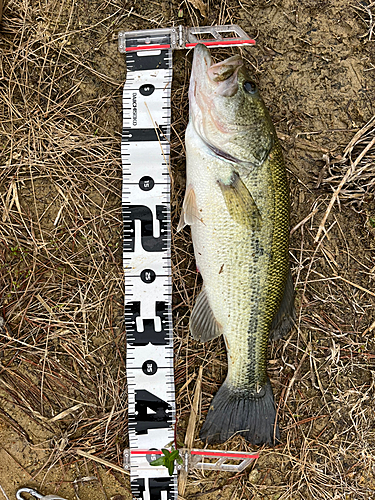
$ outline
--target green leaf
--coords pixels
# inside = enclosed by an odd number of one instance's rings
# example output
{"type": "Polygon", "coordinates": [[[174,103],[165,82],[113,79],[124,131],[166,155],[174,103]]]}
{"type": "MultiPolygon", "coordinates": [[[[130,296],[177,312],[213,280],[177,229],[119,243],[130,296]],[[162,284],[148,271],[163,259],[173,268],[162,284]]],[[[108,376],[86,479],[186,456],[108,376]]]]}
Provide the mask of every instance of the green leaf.
{"type": "Polygon", "coordinates": [[[173,474],[174,468],[174,463],[175,462],[171,461],[168,466],[168,471],[170,476],[174,475],[173,474]]]}
{"type": "Polygon", "coordinates": [[[161,457],[151,462],[150,463],[151,466],[154,466],[165,465],[165,457],[161,457]]]}
{"type": "Polygon", "coordinates": [[[165,448],[161,450],[164,456],[162,456],[150,463],[150,465],[155,466],[163,465],[168,469],[169,475],[173,475],[175,464],[175,460],[179,464],[183,464],[183,460],[180,455],[178,449],[174,449],[172,445],[171,451],[165,448]]]}
{"type": "Polygon", "coordinates": [[[178,455],[179,457],[179,451],[177,450],[175,450],[170,454],[169,459],[171,460],[175,460],[178,455]]]}

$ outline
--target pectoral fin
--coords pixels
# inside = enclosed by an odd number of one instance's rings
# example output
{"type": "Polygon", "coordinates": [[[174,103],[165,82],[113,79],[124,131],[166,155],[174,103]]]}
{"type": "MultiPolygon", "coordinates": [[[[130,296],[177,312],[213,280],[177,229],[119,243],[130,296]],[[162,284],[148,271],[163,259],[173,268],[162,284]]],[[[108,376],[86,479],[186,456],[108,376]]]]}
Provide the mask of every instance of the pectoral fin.
{"type": "Polygon", "coordinates": [[[214,339],[215,338],[222,334],[222,328],[216,319],[209,303],[205,288],[203,287],[202,291],[199,294],[190,318],[190,331],[194,339],[203,342],[214,339]]]}
{"type": "Polygon", "coordinates": [[[182,209],[179,223],[177,228],[177,232],[184,228],[187,225],[191,225],[195,223],[200,220],[199,213],[196,202],[196,197],[195,192],[191,184],[186,189],[186,191],[182,209]]]}
{"type": "Polygon", "coordinates": [[[220,180],[217,181],[220,187],[225,200],[226,205],[230,215],[236,222],[248,228],[253,230],[261,226],[261,216],[255,202],[246,186],[241,179],[237,172],[233,172],[230,183],[226,184],[220,180]]]}

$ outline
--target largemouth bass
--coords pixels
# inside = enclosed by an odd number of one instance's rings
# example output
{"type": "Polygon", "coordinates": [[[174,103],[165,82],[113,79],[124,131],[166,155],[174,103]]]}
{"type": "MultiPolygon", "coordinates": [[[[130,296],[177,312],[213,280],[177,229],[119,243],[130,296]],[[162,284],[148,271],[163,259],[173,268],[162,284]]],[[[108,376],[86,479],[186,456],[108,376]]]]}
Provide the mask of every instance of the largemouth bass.
{"type": "Polygon", "coordinates": [[[271,119],[254,83],[240,56],[233,56],[220,63],[213,64],[208,49],[202,44],[195,48],[189,92],[190,120],[186,132],[187,184],[179,228],[190,225],[196,261],[204,283],[190,318],[190,330],[193,337],[203,342],[224,335],[228,359],[228,373],[225,381],[214,398],[200,436],[210,443],[225,441],[234,434],[240,434],[253,444],[274,443],[279,437],[273,393],[266,371],[268,341],[270,336],[279,337],[291,328],[293,312],[293,286],[291,281],[288,256],[289,234],[289,192],[282,152],[271,119]]]}

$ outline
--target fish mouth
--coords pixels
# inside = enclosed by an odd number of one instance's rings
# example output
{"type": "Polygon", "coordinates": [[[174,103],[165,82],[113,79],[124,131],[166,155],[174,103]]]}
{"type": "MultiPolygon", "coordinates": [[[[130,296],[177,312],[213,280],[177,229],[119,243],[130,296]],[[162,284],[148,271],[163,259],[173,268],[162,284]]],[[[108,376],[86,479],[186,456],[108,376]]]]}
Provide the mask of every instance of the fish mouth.
{"type": "Polygon", "coordinates": [[[243,66],[243,61],[240,55],[235,55],[230,57],[225,60],[210,66],[208,70],[208,75],[210,79],[214,82],[222,82],[227,81],[230,79],[237,79],[237,74],[239,69],[243,66]]]}
{"type": "Polygon", "coordinates": [[[248,78],[248,74],[243,67],[243,59],[238,55],[232,56],[214,65],[209,51],[202,43],[195,46],[189,90],[190,112],[190,124],[208,149],[210,154],[223,160],[239,166],[249,172],[255,167],[262,165],[269,154],[275,142],[273,128],[263,102],[259,96],[247,96],[242,84],[248,78]]]}
{"type": "Polygon", "coordinates": [[[242,58],[238,55],[232,56],[223,61],[214,64],[209,51],[204,44],[199,44],[195,47],[193,60],[189,91],[190,111],[190,117],[192,125],[197,133],[209,149],[211,153],[233,163],[243,163],[225,151],[225,143],[234,132],[219,117],[215,111],[215,107],[214,102],[215,98],[228,97],[233,96],[238,90],[238,72],[243,64],[242,58]],[[214,129],[227,138],[219,145],[212,142],[212,133],[216,133],[214,129]]]}
{"type": "MultiPolygon", "coordinates": [[[[243,64],[242,58],[238,55],[232,56],[223,61],[214,64],[209,51],[204,44],[199,44],[195,47],[193,60],[189,91],[190,111],[190,115],[197,131],[203,137],[203,123],[207,121],[207,114],[213,113],[213,99],[216,97],[232,97],[238,90],[238,72],[243,64]]],[[[215,122],[219,129],[222,128],[219,121],[212,116],[212,121],[215,122]]],[[[226,133],[224,129],[220,132],[226,133]]]]}
{"type": "Polygon", "coordinates": [[[211,91],[218,95],[229,96],[234,95],[238,88],[237,77],[238,70],[243,66],[243,61],[240,55],[235,55],[217,63],[213,64],[210,53],[206,46],[202,44],[198,44],[194,50],[194,54],[191,77],[191,81],[196,88],[198,82],[206,81],[212,87],[211,91]]]}

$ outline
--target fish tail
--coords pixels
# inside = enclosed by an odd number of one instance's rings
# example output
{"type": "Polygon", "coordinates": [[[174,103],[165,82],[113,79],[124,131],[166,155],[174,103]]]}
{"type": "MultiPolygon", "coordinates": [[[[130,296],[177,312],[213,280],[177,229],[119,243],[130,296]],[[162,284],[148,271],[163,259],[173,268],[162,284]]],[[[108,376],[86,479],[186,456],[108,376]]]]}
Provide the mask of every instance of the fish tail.
{"type": "Polygon", "coordinates": [[[273,394],[271,385],[268,379],[266,383],[258,394],[253,391],[241,389],[231,386],[226,380],[220,388],[212,402],[205,422],[202,428],[200,435],[201,439],[210,443],[221,443],[225,441],[235,434],[243,436],[246,440],[255,445],[269,444],[274,445],[280,440],[279,429],[276,420],[276,412],[273,394]]]}

